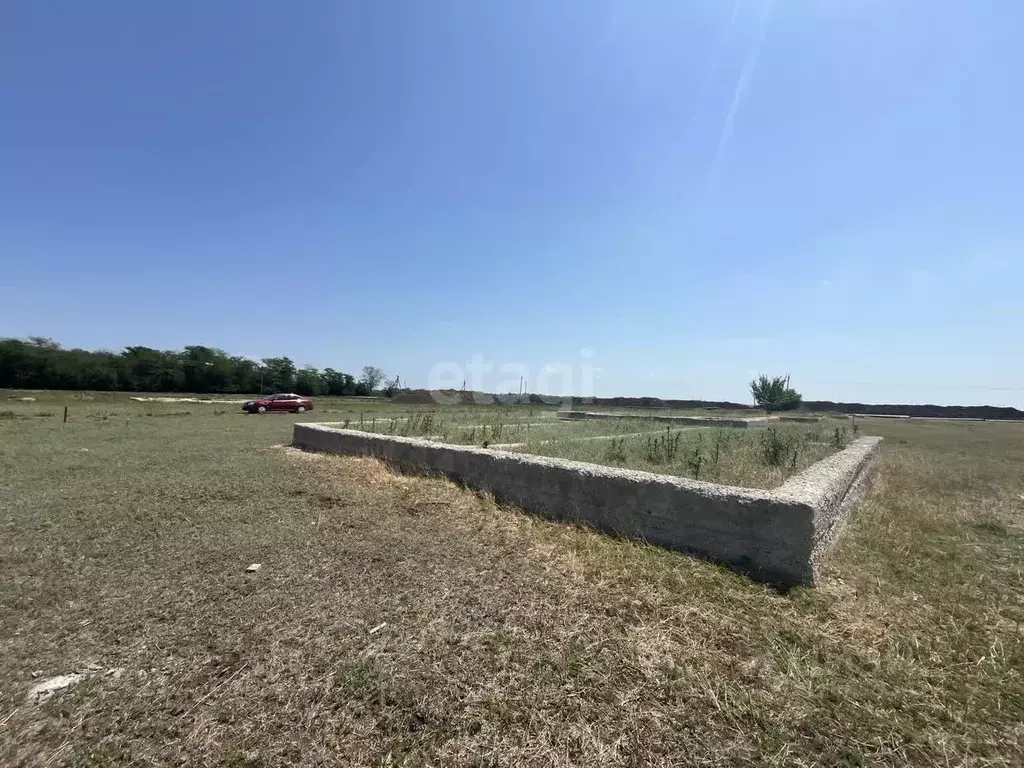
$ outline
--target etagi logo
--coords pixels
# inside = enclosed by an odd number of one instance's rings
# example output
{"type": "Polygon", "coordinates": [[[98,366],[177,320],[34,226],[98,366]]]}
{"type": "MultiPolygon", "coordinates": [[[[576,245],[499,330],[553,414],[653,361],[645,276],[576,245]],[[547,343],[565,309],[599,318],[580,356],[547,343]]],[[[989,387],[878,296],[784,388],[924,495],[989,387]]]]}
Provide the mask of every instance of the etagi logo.
{"type": "Polygon", "coordinates": [[[580,360],[575,362],[551,362],[534,369],[523,363],[498,363],[487,359],[481,354],[474,355],[468,363],[443,362],[433,365],[428,374],[428,386],[436,403],[444,405],[456,404],[462,400],[461,391],[471,392],[474,400],[484,404],[492,402],[489,394],[532,393],[560,398],[565,402],[571,403],[573,396],[588,399],[595,397],[595,383],[599,369],[592,364],[593,350],[585,348],[580,351],[580,360]]]}

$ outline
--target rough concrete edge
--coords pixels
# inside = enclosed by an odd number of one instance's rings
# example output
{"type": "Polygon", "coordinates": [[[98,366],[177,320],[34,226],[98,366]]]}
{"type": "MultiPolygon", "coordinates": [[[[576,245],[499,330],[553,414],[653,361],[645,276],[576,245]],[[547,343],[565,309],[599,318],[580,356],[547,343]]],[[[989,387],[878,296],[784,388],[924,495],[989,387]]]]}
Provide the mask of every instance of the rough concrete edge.
{"type": "Polygon", "coordinates": [[[422,439],[369,433],[359,430],[345,430],[319,423],[295,424],[292,442],[296,447],[342,455],[375,457],[389,464],[395,471],[424,476],[447,477],[472,490],[493,494],[496,499],[550,519],[592,526],[606,534],[642,541],[717,563],[759,582],[783,589],[813,582],[814,574],[810,558],[815,509],[806,503],[777,498],[768,491],[735,487],[671,476],[499,450],[438,443],[422,439]],[[636,527],[644,528],[640,515],[624,530],[612,517],[599,522],[590,515],[575,513],[570,499],[564,508],[547,504],[536,507],[516,499],[516,491],[506,489],[503,482],[489,483],[487,471],[467,477],[451,472],[453,453],[483,460],[485,469],[491,462],[504,464],[505,474],[516,465],[574,475],[575,481],[586,486],[604,481],[616,486],[629,485],[647,487],[645,493],[676,494],[701,508],[697,499],[704,499],[712,510],[723,504],[737,509],[763,509],[770,517],[760,524],[746,523],[741,537],[755,547],[752,553],[740,556],[700,542],[700,532],[713,537],[723,534],[723,528],[707,526],[707,521],[689,520],[684,511],[689,504],[674,508],[681,514],[680,524],[694,532],[670,543],[635,531],[636,527]],[[776,515],[789,516],[796,530],[783,536],[770,522],[776,515]],[[411,448],[420,453],[417,457],[402,456],[402,448],[411,448]],[[774,552],[765,560],[759,552],[774,552]],[[698,539],[685,542],[694,533],[698,539]]]}
{"type": "Polygon", "coordinates": [[[862,470],[865,463],[869,461],[880,451],[883,441],[882,437],[866,436],[857,439],[844,449],[820,460],[801,472],[791,477],[784,483],[773,491],[774,495],[807,502],[817,506],[830,506],[841,500],[856,477],[862,470]]]}
{"type": "MultiPolygon", "coordinates": [[[[634,470],[628,470],[590,463],[499,450],[439,443],[418,438],[375,434],[357,430],[339,428],[327,423],[303,423],[293,425],[293,446],[321,450],[316,441],[302,439],[311,433],[334,434],[358,438],[366,448],[358,453],[388,460],[384,447],[390,444],[405,444],[437,451],[453,451],[537,466],[557,467],[586,475],[666,485],[710,497],[723,496],[745,501],[771,502],[807,507],[812,515],[810,535],[806,543],[807,571],[797,583],[812,584],[816,581],[821,562],[844,528],[856,504],[864,494],[881,450],[882,437],[862,437],[842,451],[818,462],[772,491],[744,488],[634,470]]],[[[406,465],[398,468],[424,474],[437,467],[406,465]]]]}
{"type": "Polygon", "coordinates": [[[813,578],[816,583],[826,556],[851,520],[855,508],[868,492],[876,471],[881,451],[879,450],[869,456],[861,466],[861,470],[851,484],[831,519],[827,528],[823,530],[819,524],[821,519],[817,514],[815,518],[816,537],[811,554],[811,561],[813,578]]]}
{"type": "Polygon", "coordinates": [[[394,443],[405,444],[435,450],[441,449],[489,457],[498,457],[519,463],[573,470],[594,476],[627,479],[637,482],[646,482],[668,485],[702,494],[723,494],[749,501],[775,501],[774,492],[713,483],[668,475],[610,467],[604,465],[495,449],[436,442],[428,440],[394,435],[385,435],[335,427],[329,423],[306,422],[294,424],[292,444],[296,447],[315,447],[303,443],[300,438],[304,432],[313,431],[357,437],[366,440],[368,445],[394,443]]]}
{"type": "Polygon", "coordinates": [[[772,492],[778,499],[808,503],[814,510],[814,536],[811,546],[810,556],[815,580],[825,556],[846,526],[857,504],[863,497],[877,468],[883,445],[882,437],[865,436],[860,438],[843,450],[818,462],[788,480],[772,492]]]}
{"type": "Polygon", "coordinates": [[[744,418],[683,416],[674,416],[651,414],[645,415],[625,414],[610,412],[569,411],[558,411],[557,418],[565,420],[600,420],[623,419],[642,420],[703,426],[739,428],[745,428],[771,422],[779,421],[779,417],[771,416],[744,418]]]}

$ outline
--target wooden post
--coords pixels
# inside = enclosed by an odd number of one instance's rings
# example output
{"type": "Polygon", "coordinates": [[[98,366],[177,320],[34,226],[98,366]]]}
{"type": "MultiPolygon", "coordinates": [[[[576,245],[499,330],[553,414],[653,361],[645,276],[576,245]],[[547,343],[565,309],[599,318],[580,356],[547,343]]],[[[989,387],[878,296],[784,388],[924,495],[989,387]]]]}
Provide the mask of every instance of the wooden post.
{"type": "Polygon", "coordinates": [[[68,419],[68,407],[66,404],[64,408],[63,423],[66,423],[68,419]]]}

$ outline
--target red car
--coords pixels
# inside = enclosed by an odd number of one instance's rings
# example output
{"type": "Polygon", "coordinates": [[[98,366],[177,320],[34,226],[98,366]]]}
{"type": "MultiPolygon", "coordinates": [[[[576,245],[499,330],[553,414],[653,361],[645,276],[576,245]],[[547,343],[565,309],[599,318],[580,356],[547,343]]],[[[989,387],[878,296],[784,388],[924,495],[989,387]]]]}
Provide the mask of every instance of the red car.
{"type": "Polygon", "coordinates": [[[243,411],[262,414],[271,411],[286,411],[296,413],[302,413],[313,408],[313,399],[290,393],[269,395],[255,400],[246,401],[242,406],[243,411]]]}

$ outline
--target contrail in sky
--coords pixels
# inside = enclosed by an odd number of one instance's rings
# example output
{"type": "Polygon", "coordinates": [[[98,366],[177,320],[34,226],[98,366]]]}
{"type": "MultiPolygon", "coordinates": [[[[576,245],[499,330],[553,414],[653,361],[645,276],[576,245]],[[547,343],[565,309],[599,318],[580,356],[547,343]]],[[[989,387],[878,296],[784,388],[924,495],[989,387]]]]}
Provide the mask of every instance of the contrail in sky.
{"type": "Polygon", "coordinates": [[[696,106],[696,111],[698,111],[704,100],[721,63],[726,45],[738,18],[742,0],[734,0],[732,11],[728,22],[720,38],[710,67],[699,89],[695,100],[696,106]]]}
{"type": "Polygon", "coordinates": [[[694,141],[694,133],[703,107],[715,77],[721,65],[725,50],[736,23],[743,0],[734,0],[732,10],[728,21],[719,38],[711,64],[696,92],[687,122],[681,135],[681,142],[694,141]]]}
{"type": "Polygon", "coordinates": [[[767,0],[763,6],[757,35],[747,54],[742,69],[735,85],[731,102],[709,170],[708,178],[709,183],[714,176],[717,166],[732,132],[735,120],[742,97],[756,68],[762,45],[765,39],[771,16],[774,8],[775,0],[767,0]]]}

